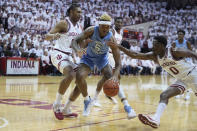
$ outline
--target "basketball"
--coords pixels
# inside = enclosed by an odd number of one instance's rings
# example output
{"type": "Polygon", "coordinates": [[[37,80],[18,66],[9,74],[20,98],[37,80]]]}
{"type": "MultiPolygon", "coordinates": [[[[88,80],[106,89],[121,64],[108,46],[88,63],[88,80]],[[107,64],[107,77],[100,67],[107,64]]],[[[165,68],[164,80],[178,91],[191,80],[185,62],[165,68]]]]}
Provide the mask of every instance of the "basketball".
{"type": "Polygon", "coordinates": [[[116,96],[118,94],[119,88],[119,83],[118,82],[114,82],[114,81],[110,79],[106,81],[103,86],[103,90],[106,95],[110,97],[116,96]]]}

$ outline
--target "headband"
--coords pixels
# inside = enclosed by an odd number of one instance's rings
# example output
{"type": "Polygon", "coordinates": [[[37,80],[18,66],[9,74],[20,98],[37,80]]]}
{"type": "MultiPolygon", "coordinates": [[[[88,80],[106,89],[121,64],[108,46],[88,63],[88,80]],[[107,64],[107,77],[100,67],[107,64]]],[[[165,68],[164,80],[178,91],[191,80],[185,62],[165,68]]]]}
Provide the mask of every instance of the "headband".
{"type": "Polygon", "coordinates": [[[103,25],[111,25],[111,21],[98,21],[99,26],[100,24],[103,25]]]}

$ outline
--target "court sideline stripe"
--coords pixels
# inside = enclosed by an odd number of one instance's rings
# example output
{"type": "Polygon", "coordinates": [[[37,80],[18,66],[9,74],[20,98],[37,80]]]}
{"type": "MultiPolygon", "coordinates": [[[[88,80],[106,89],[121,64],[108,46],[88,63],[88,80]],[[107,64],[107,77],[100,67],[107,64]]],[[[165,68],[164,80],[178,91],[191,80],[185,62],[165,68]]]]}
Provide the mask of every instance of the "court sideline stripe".
{"type": "Polygon", "coordinates": [[[0,125],[0,128],[2,128],[8,125],[8,121],[4,118],[0,117],[0,120],[3,120],[4,122],[4,124],[2,125],[0,125]]]}
{"type": "Polygon", "coordinates": [[[104,121],[96,122],[85,124],[73,126],[65,128],[56,129],[54,130],[49,130],[52,131],[56,131],[68,129],[81,127],[86,126],[95,125],[107,122],[111,122],[114,121],[128,119],[126,118],[119,118],[117,119],[108,120],[104,121]]]}

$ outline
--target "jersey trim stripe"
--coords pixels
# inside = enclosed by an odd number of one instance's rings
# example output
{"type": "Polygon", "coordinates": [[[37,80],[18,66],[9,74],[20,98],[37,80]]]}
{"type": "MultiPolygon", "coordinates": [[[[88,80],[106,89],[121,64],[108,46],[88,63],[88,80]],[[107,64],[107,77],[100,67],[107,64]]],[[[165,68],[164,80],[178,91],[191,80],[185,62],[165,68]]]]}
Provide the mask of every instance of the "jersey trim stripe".
{"type": "Polygon", "coordinates": [[[69,52],[65,52],[58,49],[54,48],[54,50],[58,51],[67,55],[71,55],[71,53],[69,52]]]}

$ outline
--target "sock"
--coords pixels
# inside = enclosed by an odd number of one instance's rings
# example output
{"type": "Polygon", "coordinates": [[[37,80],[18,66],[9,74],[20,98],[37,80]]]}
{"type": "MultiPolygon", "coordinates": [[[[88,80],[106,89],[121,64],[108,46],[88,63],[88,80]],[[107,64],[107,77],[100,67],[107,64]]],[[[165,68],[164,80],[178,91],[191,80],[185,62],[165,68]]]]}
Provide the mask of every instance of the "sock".
{"type": "Polygon", "coordinates": [[[119,89],[118,95],[120,99],[126,98],[126,97],[122,88],[120,86],[119,89]]]}
{"type": "Polygon", "coordinates": [[[159,103],[159,105],[158,106],[155,114],[154,117],[156,120],[160,121],[160,118],[165,109],[167,105],[164,103],[159,103]]]}
{"type": "Polygon", "coordinates": [[[57,91],[56,97],[55,104],[61,104],[61,102],[63,95],[62,95],[58,92],[57,91]]]}
{"type": "Polygon", "coordinates": [[[73,102],[69,100],[65,103],[64,109],[62,110],[64,110],[68,113],[69,112],[69,108],[70,108],[73,102]]]}
{"type": "Polygon", "coordinates": [[[125,105],[123,106],[130,106],[127,100],[126,99],[121,102],[125,105]]]}
{"type": "Polygon", "coordinates": [[[96,90],[94,98],[94,100],[97,100],[98,96],[100,92],[96,90]]]}
{"type": "Polygon", "coordinates": [[[84,97],[84,100],[89,100],[89,96],[87,95],[88,96],[84,97]]]}

